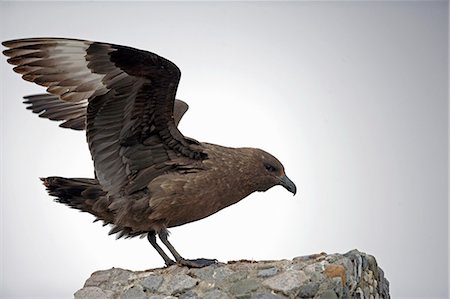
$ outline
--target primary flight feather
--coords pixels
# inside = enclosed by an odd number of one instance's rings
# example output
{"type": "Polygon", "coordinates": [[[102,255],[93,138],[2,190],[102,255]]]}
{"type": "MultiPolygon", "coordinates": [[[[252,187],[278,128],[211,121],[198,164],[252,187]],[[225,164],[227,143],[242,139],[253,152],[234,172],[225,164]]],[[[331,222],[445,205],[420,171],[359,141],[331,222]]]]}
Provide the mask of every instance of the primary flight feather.
{"type": "Polygon", "coordinates": [[[50,195],[55,196],[56,200],[69,206],[92,214],[105,223],[114,225],[110,233],[117,233],[119,237],[146,236],[168,266],[175,263],[156,242],[157,234],[179,264],[194,267],[209,265],[215,261],[206,259],[187,260],[181,256],[167,239],[167,229],[201,219],[239,201],[255,191],[265,191],[276,185],[283,185],[289,192],[296,193],[296,186],[285,174],[283,165],[274,157],[263,150],[252,148],[231,148],[197,141],[182,134],[176,126],[188,108],[187,104],[175,98],[181,72],[175,64],[157,54],[120,45],[64,38],[30,38],[2,42],[8,49],[3,52],[14,69],[24,79],[46,87],[48,93],[24,97],[29,109],[43,117],[53,120],[63,121],[60,126],[85,131],[95,170],[95,179],[50,177],[42,179],[50,195]]]}

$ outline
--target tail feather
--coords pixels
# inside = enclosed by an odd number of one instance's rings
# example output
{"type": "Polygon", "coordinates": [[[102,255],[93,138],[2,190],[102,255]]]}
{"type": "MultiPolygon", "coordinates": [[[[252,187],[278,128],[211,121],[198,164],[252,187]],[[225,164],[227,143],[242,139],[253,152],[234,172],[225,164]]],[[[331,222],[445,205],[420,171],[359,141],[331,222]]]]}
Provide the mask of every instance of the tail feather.
{"type": "Polygon", "coordinates": [[[87,212],[97,217],[95,221],[103,220],[104,226],[112,223],[113,227],[109,234],[117,234],[116,237],[119,238],[123,237],[130,238],[138,236],[142,237],[146,235],[146,231],[134,231],[131,227],[123,226],[116,224],[114,220],[114,213],[110,208],[111,202],[106,193],[96,179],[78,178],[46,177],[48,178],[41,178],[50,196],[54,196],[56,201],[64,204],[72,208],[87,212]]]}
{"type": "Polygon", "coordinates": [[[102,211],[97,211],[94,207],[98,205],[97,201],[101,200],[106,198],[106,193],[101,187],[96,179],[78,178],[49,177],[47,178],[41,178],[50,196],[54,196],[56,201],[67,205],[73,208],[78,209],[84,212],[87,212],[99,217],[102,211]]]}

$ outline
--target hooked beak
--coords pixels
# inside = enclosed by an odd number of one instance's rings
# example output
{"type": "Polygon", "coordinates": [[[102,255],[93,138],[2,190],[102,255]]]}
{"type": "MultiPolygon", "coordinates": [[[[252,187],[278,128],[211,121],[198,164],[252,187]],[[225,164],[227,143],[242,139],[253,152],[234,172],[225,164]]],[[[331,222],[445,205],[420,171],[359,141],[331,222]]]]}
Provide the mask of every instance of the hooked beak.
{"type": "Polygon", "coordinates": [[[297,190],[296,185],[285,175],[281,177],[280,178],[280,185],[287,189],[287,190],[295,195],[297,190]]]}

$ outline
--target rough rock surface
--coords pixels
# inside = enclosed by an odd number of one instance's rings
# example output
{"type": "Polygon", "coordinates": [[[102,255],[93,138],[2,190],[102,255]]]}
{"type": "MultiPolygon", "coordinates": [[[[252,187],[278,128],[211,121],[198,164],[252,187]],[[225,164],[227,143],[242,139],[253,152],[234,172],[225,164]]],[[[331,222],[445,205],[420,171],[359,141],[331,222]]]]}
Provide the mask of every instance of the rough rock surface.
{"type": "Polygon", "coordinates": [[[354,250],[344,254],[319,254],[295,258],[291,260],[265,261],[233,261],[226,264],[220,263],[199,269],[192,269],[176,266],[137,272],[116,268],[94,272],[86,282],[83,288],[75,293],[75,299],[83,299],[87,298],[98,299],[169,299],[173,298],[188,299],[204,298],[208,299],[233,298],[266,299],[289,298],[311,298],[318,299],[357,298],[363,299],[390,298],[388,282],[373,256],[354,250]]]}

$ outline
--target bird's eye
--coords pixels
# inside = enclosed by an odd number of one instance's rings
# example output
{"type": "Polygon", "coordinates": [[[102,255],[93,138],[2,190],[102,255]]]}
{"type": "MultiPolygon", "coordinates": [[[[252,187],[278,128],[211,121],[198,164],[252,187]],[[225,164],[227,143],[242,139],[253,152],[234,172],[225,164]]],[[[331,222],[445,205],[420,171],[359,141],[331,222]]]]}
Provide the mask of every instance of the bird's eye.
{"type": "Polygon", "coordinates": [[[265,167],[267,171],[271,172],[275,172],[277,170],[276,167],[270,164],[264,164],[265,167]]]}

